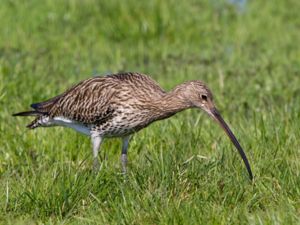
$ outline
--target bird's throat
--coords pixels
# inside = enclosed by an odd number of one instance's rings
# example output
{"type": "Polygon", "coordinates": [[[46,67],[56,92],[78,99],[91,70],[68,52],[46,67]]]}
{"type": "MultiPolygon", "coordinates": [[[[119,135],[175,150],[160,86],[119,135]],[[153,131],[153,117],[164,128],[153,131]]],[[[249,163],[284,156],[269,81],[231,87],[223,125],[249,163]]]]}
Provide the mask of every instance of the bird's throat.
{"type": "Polygon", "coordinates": [[[158,120],[167,118],[174,115],[179,112],[192,107],[191,104],[190,104],[181,97],[177,95],[172,92],[170,92],[168,93],[160,99],[155,102],[155,104],[158,110],[157,113],[157,118],[158,120]]]}

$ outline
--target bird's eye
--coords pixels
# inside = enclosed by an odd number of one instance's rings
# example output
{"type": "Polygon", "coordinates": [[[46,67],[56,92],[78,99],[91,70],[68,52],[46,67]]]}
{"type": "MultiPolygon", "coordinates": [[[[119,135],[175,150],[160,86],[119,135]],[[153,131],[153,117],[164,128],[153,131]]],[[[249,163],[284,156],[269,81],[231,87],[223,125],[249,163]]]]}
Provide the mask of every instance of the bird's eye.
{"type": "Polygon", "coordinates": [[[201,95],[201,99],[205,101],[207,101],[207,95],[201,95]]]}

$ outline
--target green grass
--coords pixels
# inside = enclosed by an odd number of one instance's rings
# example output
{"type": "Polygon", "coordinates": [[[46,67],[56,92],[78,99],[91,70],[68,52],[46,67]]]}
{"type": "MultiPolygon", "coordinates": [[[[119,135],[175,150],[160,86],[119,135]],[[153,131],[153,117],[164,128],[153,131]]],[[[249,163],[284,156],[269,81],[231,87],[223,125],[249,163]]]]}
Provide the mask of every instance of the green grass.
{"type": "Polygon", "coordinates": [[[239,12],[236,7],[224,1],[140,1],[136,0],[120,1],[73,0],[67,1],[37,0],[23,1],[3,0],[0,9],[0,111],[0,224],[7,224],[187,224],[300,224],[300,44],[299,1],[248,1],[245,11],[239,12]],[[90,140],[71,130],[60,128],[25,130],[30,118],[12,118],[12,113],[28,109],[31,103],[41,101],[58,94],[79,81],[97,74],[105,74],[120,71],[137,71],[149,74],[168,90],[184,80],[197,79],[205,81],[213,91],[217,106],[236,134],[247,154],[255,176],[254,183],[249,182],[246,171],[236,151],[221,129],[201,111],[187,110],[165,121],[157,122],[133,136],[129,151],[129,170],[126,177],[120,174],[120,140],[112,139],[105,142],[101,151],[102,169],[96,174],[92,172],[92,158],[90,140]]]}

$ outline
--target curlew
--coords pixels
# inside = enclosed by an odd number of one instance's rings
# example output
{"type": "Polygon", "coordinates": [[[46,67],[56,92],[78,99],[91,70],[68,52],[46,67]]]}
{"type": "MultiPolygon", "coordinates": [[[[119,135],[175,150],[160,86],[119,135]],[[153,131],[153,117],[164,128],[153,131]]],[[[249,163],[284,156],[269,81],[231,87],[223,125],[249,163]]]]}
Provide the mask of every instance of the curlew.
{"type": "Polygon", "coordinates": [[[69,89],[60,95],[43,102],[32,104],[31,106],[34,110],[14,114],[13,116],[35,116],[36,118],[26,126],[30,129],[41,127],[62,126],[72,128],[79,132],[91,137],[94,162],[94,167],[98,167],[98,153],[104,138],[119,137],[123,139],[121,158],[122,168],[124,172],[126,171],[127,157],[127,152],[130,136],[134,133],[146,127],[154,121],[165,119],[183,110],[190,108],[198,108],[203,110],[216,121],[224,130],[238,151],[244,162],[250,178],[253,178],[251,169],[245,153],[234,135],[214,105],[212,93],[203,82],[196,80],[190,81],[180,84],[169,92],[164,91],[157,83],[148,76],[138,73],[122,73],[99,77],[94,77],[83,81],[69,89]]]}

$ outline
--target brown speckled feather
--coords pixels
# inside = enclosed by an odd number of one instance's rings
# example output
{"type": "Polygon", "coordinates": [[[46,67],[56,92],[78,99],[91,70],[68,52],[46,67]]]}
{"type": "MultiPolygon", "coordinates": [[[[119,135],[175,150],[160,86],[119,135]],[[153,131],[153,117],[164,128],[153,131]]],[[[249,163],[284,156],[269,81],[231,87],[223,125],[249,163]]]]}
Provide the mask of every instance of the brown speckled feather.
{"type": "Polygon", "coordinates": [[[115,105],[124,102],[126,105],[126,101],[139,99],[142,100],[147,95],[151,98],[159,97],[165,93],[158,85],[157,83],[148,76],[136,73],[123,73],[119,74],[110,75],[103,77],[96,77],[85,80],[74,86],[62,94],[47,101],[40,103],[38,103],[36,108],[38,111],[45,112],[52,118],[57,116],[61,116],[87,124],[96,123],[107,119],[111,116],[115,109],[115,105]]]}

